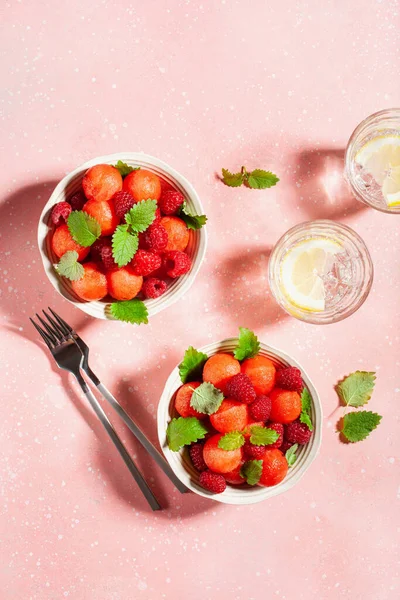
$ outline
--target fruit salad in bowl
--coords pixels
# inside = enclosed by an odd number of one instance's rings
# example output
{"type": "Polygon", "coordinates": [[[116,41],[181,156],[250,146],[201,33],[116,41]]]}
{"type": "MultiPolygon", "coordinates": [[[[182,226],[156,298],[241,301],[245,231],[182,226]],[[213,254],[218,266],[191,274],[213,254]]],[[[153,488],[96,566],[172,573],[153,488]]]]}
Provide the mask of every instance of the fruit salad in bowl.
{"type": "Polygon", "coordinates": [[[58,184],[42,212],[38,230],[38,242],[46,274],[55,288],[66,298],[85,312],[95,317],[115,319],[138,324],[147,322],[149,317],[176,301],[191,285],[198,271],[205,253],[207,239],[204,226],[207,220],[197,193],[185,178],[162,161],[140,153],[124,153],[100,157],[86,163],[68,175],[58,184]]]}
{"type": "Polygon", "coordinates": [[[160,444],[169,463],[176,474],[186,486],[197,494],[230,504],[251,504],[284,492],[297,483],[315,458],[320,446],[322,413],[318,394],[303,369],[289,356],[260,342],[252,331],[241,327],[239,337],[212,344],[198,350],[189,346],[182,361],[170,375],[160,400],[158,411],[158,433],[160,444]]]}

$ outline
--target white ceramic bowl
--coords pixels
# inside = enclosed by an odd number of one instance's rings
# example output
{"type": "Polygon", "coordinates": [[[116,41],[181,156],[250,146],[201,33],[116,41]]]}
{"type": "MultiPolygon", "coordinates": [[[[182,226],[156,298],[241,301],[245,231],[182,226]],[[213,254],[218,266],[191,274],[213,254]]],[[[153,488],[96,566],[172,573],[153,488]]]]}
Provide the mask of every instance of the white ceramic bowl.
{"type": "MultiPolygon", "coordinates": [[[[87,169],[97,164],[116,164],[119,159],[131,166],[139,166],[155,173],[171,184],[185,196],[189,208],[199,214],[205,214],[198,195],[188,180],[167,164],[156,158],[142,153],[124,152],[97,157],[81,165],[61,180],[52,193],[41,214],[38,229],[38,244],[45,272],[52,285],[63,297],[86,313],[94,317],[102,319],[113,319],[107,307],[110,301],[105,300],[88,302],[83,301],[75,295],[68,280],[58,276],[53,266],[58,260],[52,251],[50,241],[49,217],[53,206],[60,201],[65,201],[80,188],[82,179],[87,169]]],[[[198,272],[206,251],[207,240],[206,227],[199,230],[190,232],[190,240],[186,251],[192,259],[192,267],[189,272],[172,283],[164,294],[156,299],[144,300],[150,317],[176,302],[191,286],[198,272]]]]}
{"type": "MultiPolygon", "coordinates": [[[[322,409],[317,391],[302,367],[294,360],[281,351],[261,343],[260,354],[269,358],[276,364],[280,366],[295,366],[301,370],[304,383],[312,396],[312,405],[311,410],[314,429],[310,442],[304,446],[299,446],[296,463],[290,468],[286,477],[280,484],[270,487],[239,485],[235,486],[228,484],[226,490],[220,494],[211,494],[198,484],[199,474],[192,464],[186,447],[179,452],[174,452],[170,450],[167,443],[166,432],[167,424],[176,414],[173,401],[175,393],[182,384],[179,375],[178,366],[173,370],[167,381],[158,406],[157,422],[159,442],[168,462],[179,479],[192,491],[200,495],[223,503],[242,505],[256,503],[287,491],[297,483],[308,469],[318,453],[321,444],[322,424],[322,409]]],[[[238,339],[233,338],[205,346],[199,350],[210,356],[218,352],[225,352],[232,353],[237,346],[238,339]]]]}

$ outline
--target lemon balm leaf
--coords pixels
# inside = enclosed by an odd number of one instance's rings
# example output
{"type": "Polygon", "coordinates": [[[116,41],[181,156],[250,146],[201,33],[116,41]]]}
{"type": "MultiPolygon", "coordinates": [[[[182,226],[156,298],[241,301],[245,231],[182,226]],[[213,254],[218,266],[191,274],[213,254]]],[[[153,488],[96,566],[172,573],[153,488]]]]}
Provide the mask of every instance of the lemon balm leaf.
{"type": "Polygon", "coordinates": [[[178,367],[181,380],[184,383],[195,380],[201,377],[203,367],[208,358],[206,354],[198,351],[194,347],[190,346],[186,351],[183,360],[178,367]]]}
{"type": "Polygon", "coordinates": [[[259,353],[260,349],[260,344],[256,335],[250,330],[246,328],[240,327],[239,330],[239,342],[237,347],[234,352],[234,356],[237,360],[241,361],[255,356],[259,353]]]}
{"type": "Polygon", "coordinates": [[[201,228],[206,224],[207,220],[207,215],[198,215],[191,213],[187,206],[187,202],[184,202],[181,207],[179,212],[179,216],[187,225],[188,229],[197,230],[201,228]]]}
{"type": "Polygon", "coordinates": [[[302,408],[301,413],[299,418],[300,422],[304,423],[308,427],[310,431],[313,431],[313,426],[311,418],[311,409],[312,399],[308,390],[305,386],[301,395],[301,404],[302,408]]]}
{"type": "Polygon", "coordinates": [[[294,465],[297,459],[297,455],[296,453],[298,448],[298,444],[297,443],[293,445],[286,451],[285,456],[285,457],[288,463],[289,468],[290,467],[294,465]]]}
{"type": "Polygon", "coordinates": [[[244,177],[242,172],[236,173],[232,173],[228,170],[223,168],[222,171],[222,180],[225,185],[232,187],[238,187],[242,185],[244,181],[244,177]]]}
{"type": "Polygon", "coordinates": [[[273,429],[260,426],[250,426],[250,441],[253,445],[257,445],[261,446],[268,445],[272,444],[278,440],[279,436],[278,432],[273,429]]]}
{"type": "Polygon", "coordinates": [[[139,242],[138,236],[136,234],[132,234],[129,228],[129,225],[118,225],[112,237],[112,251],[113,257],[119,268],[128,264],[132,259],[138,250],[139,242]]]}
{"type": "Polygon", "coordinates": [[[114,166],[119,172],[123,178],[127,176],[130,173],[135,170],[139,170],[141,168],[139,167],[132,167],[128,165],[128,164],[120,160],[114,166]]]}
{"type": "Polygon", "coordinates": [[[262,472],[263,463],[262,460],[252,460],[245,462],[240,471],[240,476],[246,480],[249,485],[255,485],[259,482],[262,472]]]}
{"type": "Polygon", "coordinates": [[[146,199],[134,204],[125,216],[125,221],[130,227],[129,231],[138,232],[144,232],[154,221],[157,208],[157,201],[152,199],[146,199]]]}
{"type": "Polygon", "coordinates": [[[374,372],[356,371],[346,377],[336,385],[336,390],[340,398],[345,405],[355,407],[363,406],[370,400],[375,384],[376,375],[374,372]]]}
{"type": "Polygon", "coordinates": [[[75,242],[84,247],[89,247],[101,236],[101,227],[97,220],[83,211],[72,211],[68,217],[67,222],[68,228],[71,235],[75,242]]]}
{"type": "Polygon", "coordinates": [[[276,185],[279,181],[279,179],[274,173],[260,169],[255,169],[247,174],[246,180],[249,187],[255,189],[264,189],[269,188],[276,185]]]}
{"type": "Polygon", "coordinates": [[[81,279],[84,275],[84,268],[82,264],[78,262],[78,253],[75,251],[66,251],[60,259],[59,263],[54,266],[59,275],[63,276],[73,281],[81,279]]]}
{"type": "Polygon", "coordinates": [[[204,438],[208,431],[202,422],[197,417],[179,417],[171,420],[167,427],[167,431],[166,432],[168,445],[171,450],[175,452],[179,451],[184,446],[192,443],[204,438]]]}
{"type": "Polygon", "coordinates": [[[148,311],[146,305],[140,300],[134,299],[132,300],[115,302],[110,304],[110,309],[111,313],[115,319],[134,324],[148,324],[148,311]]]}
{"type": "Polygon", "coordinates": [[[349,442],[357,442],[366,439],[371,432],[378,426],[382,418],[379,414],[368,411],[360,411],[358,412],[353,412],[345,415],[343,419],[342,433],[349,442]]]}
{"type": "Polygon", "coordinates": [[[200,413],[207,414],[209,415],[215,413],[221,405],[224,397],[222,392],[212,384],[208,382],[205,382],[193,390],[190,402],[190,406],[200,413]]]}
{"type": "Polygon", "coordinates": [[[233,431],[228,433],[227,433],[220,438],[218,442],[218,447],[224,450],[229,451],[237,449],[243,446],[245,442],[245,438],[242,432],[238,431],[233,431]]]}

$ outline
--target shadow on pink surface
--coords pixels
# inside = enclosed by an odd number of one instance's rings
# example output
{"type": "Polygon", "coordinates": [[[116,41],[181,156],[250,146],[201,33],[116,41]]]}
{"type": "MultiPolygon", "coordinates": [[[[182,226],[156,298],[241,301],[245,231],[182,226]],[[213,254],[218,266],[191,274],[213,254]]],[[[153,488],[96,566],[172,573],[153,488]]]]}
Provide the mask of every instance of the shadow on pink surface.
{"type": "Polygon", "coordinates": [[[344,149],[330,148],[321,148],[319,149],[305,149],[294,156],[295,163],[299,167],[294,173],[294,183],[299,190],[299,195],[303,196],[303,208],[310,219],[339,219],[351,216],[367,208],[353,196],[344,176],[344,149]]]}
{"type": "MultiPolygon", "coordinates": [[[[192,493],[183,494],[179,493],[127,428],[117,426],[126,447],[152,488],[163,509],[157,514],[162,518],[169,519],[191,517],[206,510],[211,508],[210,501],[192,493]]],[[[120,464],[116,453],[111,454],[105,446],[98,454],[96,459],[105,479],[113,488],[116,496],[142,512],[151,512],[128,472],[120,464]],[[114,463],[115,456],[115,468],[109,463],[114,463]]],[[[156,418],[147,410],[148,400],[140,397],[140,391],[133,390],[136,381],[134,376],[128,380],[117,377],[113,390],[118,401],[156,447],[160,448],[157,437],[156,418]]],[[[150,368],[140,372],[140,379],[147,379],[154,376],[154,369],[150,368]]],[[[105,407],[107,414],[113,419],[113,413],[105,407]]],[[[153,401],[157,405],[157,398],[153,401]]]]}
{"type": "Polygon", "coordinates": [[[63,301],[48,282],[43,269],[41,260],[37,247],[37,228],[40,215],[44,204],[58,182],[56,179],[41,183],[36,183],[25,186],[6,197],[0,206],[1,240],[1,248],[4,253],[2,267],[7,269],[7,273],[12,273],[18,289],[18,297],[11,288],[0,297],[0,308],[7,321],[17,327],[24,326],[24,333],[28,340],[36,339],[36,333],[32,327],[25,327],[28,321],[28,317],[50,304],[57,310],[62,310],[65,317],[73,326],[82,330],[91,321],[68,303],[63,301]]]}
{"type": "Polygon", "coordinates": [[[272,247],[262,248],[259,249],[245,250],[239,250],[227,258],[223,258],[217,273],[221,298],[226,314],[230,316],[236,333],[238,325],[254,329],[262,328],[271,323],[278,323],[289,317],[276,302],[269,289],[268,280],[268,263],[272,247]]]}

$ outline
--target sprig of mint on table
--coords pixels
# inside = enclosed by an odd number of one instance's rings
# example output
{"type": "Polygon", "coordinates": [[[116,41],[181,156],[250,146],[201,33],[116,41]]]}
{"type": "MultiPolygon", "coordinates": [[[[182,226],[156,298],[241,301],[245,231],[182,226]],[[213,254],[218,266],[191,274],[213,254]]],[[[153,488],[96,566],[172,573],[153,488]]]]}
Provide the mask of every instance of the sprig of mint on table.
{"type": "MultiPolygon", "coordinates": [[[[357,409],[368,403],[371,398],[375,384],[376,376],[375,372],[357,371],[346,377],[336,385],[336,391],[342,403],[346,407],[352,407],[357,409]]],[[[380,423],[382,416],[373,412],[364,410],[362,411],[355,411],[345,414],[342,420],[340,432],[347,441],[353,443],[366,439],[369,435],[380,423]]]]}
{"type": "Polygon", "coordinates": [[[260,169],[256,169],[252,171],[248,171],[243,165],[239,173],[231,173],[229,170],[222,168],[222,180],[224,184],[230,187],[239,187],[244,184],[246,186],[253,189],[265,189],[274,186],[279,182],[279,178],[272,172],[260,169]]]}

